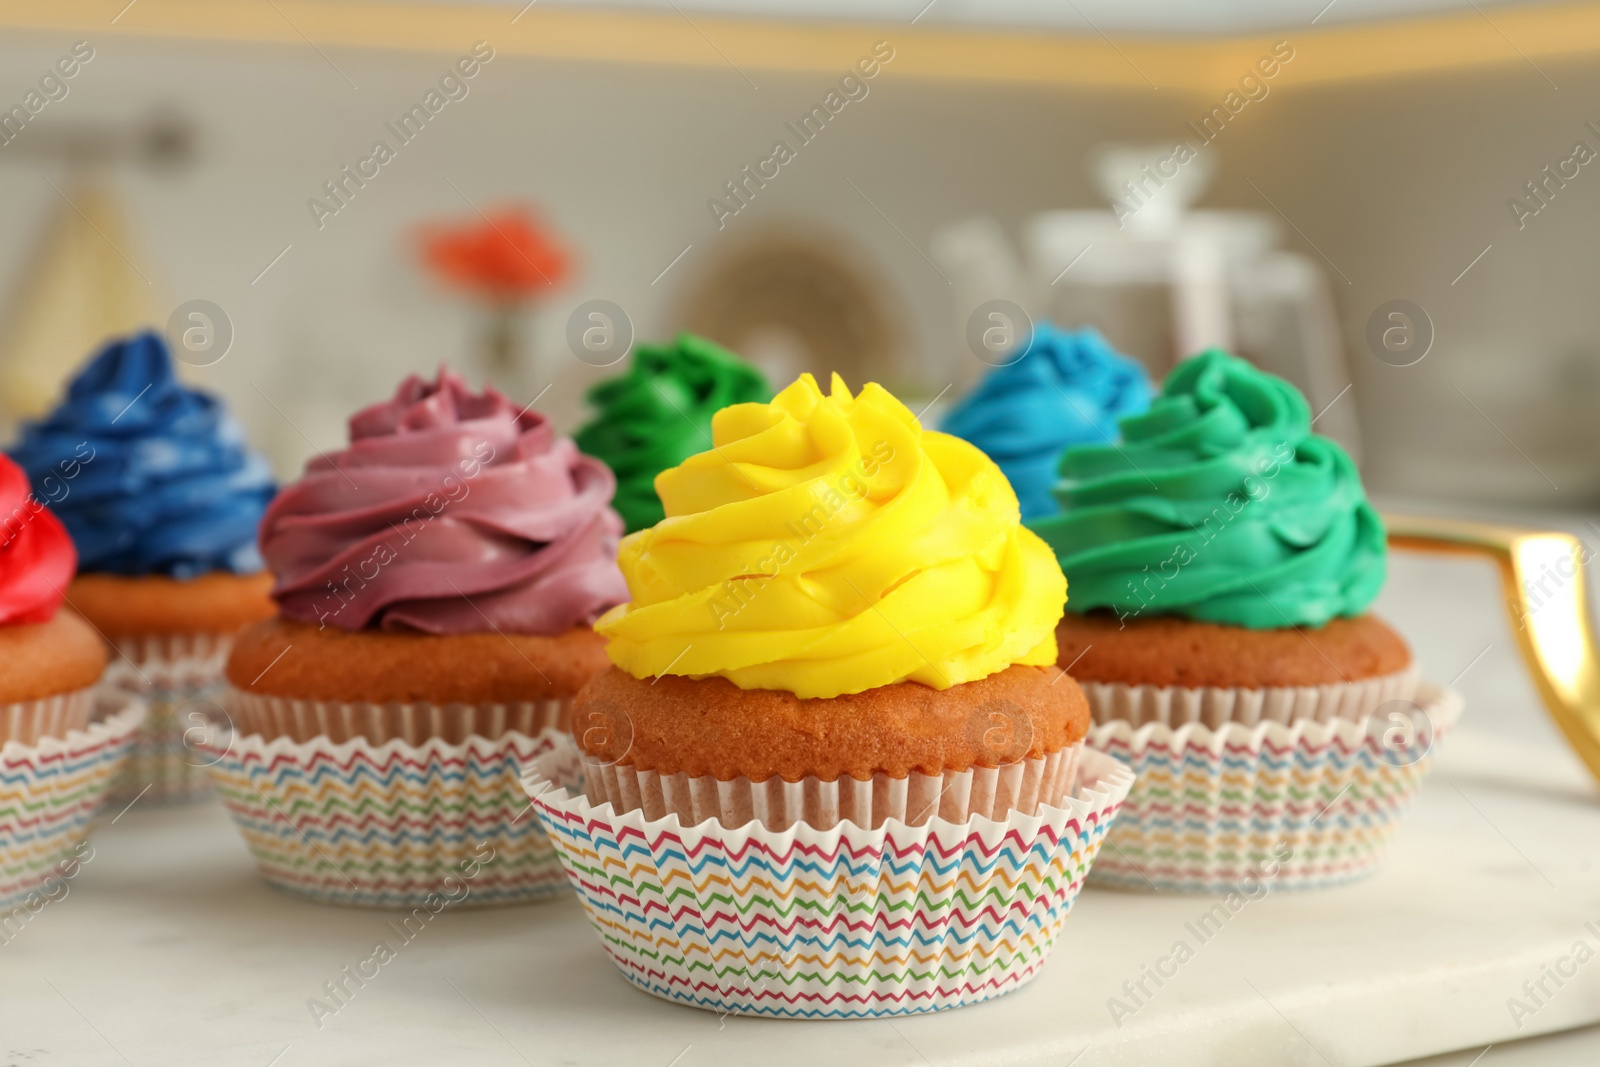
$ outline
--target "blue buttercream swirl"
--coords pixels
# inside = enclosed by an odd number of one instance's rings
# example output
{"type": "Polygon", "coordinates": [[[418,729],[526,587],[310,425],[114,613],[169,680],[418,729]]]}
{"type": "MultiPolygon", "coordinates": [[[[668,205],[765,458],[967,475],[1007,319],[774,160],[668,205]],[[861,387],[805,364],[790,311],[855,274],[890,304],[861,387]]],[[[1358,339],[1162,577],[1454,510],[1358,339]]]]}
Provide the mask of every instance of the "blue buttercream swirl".
{"type": "Polygon", "coordinates": [[[157,333],[146,332],[107,344],[70,383],[65,400],[44,419],[27,424],[10,454],[28,474],[35,492],[65,524],[78,549],[80,571],[189,578],[215,571],[252,574],[265,568],[256,543],[257,525],[276,488],[266,460],[246,447],[241,430],[216,397],[178,382],[166,343],[157,333]]]}
{"type": "Polygon", "coordinates": [[[1120,418],[1144,412],[1151,402],[1152,386],[1142,364],[1117,352],[1092,328],[1067,334],[1043,322],[1036,324],[1022,356],[989,372],[944,418],[940,429],[976,445],[998,464],[1016,491],[1024,520],[1057,512],[1051,490],[1057,479],[1057,464],[1064,449],[1074,444],[1115,442],[1120,418]]]}

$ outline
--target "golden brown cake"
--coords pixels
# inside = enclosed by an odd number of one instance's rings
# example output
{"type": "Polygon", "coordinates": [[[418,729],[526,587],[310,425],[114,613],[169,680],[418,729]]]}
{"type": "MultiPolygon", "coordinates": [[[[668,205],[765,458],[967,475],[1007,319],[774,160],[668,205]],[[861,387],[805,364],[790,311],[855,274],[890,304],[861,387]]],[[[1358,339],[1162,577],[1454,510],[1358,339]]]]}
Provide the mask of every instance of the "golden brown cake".
{"type": "Polygon", "coordinates": [[[696,680],[668,675],[642,681],[615,667],[595,677],[582,691],[573,708],[574,733],[585,753],[605,763],[623,761],[637,770],[762,781],[777,776],[792,782],[811,776],[830,782],[846,775],[864,781],[880,771],[898,779],[916,771],[932,776],[1042,757],[1083,740],[1090,722],[1088,703],[1077,683],[1054,669],[1017,665],[987,677],[940,690],[916,683],[878,687],[861,693],[806,699],[784,690],[743,690],[719,677],[696,680]]]}
{"type": "Polygon", "coordinates": [[[1080,680],[1135,685],[1256,689],[1267,687],[1305,687],[1359,681],[1396,674],[1410,666],[1413,659],[1405,639],[1373,614],[1333,619],[1323,626],[1255,629],[1163,616],[1119,620],[1110,610],[1066,615],[1057,628],[1058,662],[1080,680]]]}
{"type": "Polygon", "coordinates": [[[70,610],[59,610],[49,622],[0,626],[0,704],[35,700],[83,689],[96,684],[105,668],[107,656],[105,645],[89,624],[70,610]]]}
{"type": "Polygon", "coordinates": [[[195,633],[231,633],[276,613],[269,594],[273,582],[270,573],[234,574],[217,571],[186,580],[159,575],[127,576],[106,573],[80,574],[67,591],[71,605],[108,637],[195,633]]]}
{"type": "Polygon", "coordinates": [[[590,628],[575,628],[556,635],[485,632],[443,635],[377,631],[347,631],[277,618],[256,624],[238,636],[227,666],[228,681],[238,689],[302,700],[389,703],[481,704],[570,698],[592,675],[608,667],[601,640],[590,628]]]}

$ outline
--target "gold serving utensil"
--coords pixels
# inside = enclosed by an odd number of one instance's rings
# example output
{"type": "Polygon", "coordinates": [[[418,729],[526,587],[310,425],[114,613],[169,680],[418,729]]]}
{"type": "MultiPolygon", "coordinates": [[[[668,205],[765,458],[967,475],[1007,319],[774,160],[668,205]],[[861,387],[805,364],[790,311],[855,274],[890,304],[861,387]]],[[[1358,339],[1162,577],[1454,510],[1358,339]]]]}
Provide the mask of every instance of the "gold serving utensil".
{"type": "Polygon", "coordinates": [[[1409,516],[1385,516],[1392,547],[1441,554],[1459,554],[1488,557],[1497,564],[1506,596],[1507,611],[1521,653],[1551,716],[1596,779],[1600,781],[1600,657],[1587,607],[1583,567],[1586,550],[1575,537],[1561,532],[1532,530],[1467,521],[1409,516]]]}

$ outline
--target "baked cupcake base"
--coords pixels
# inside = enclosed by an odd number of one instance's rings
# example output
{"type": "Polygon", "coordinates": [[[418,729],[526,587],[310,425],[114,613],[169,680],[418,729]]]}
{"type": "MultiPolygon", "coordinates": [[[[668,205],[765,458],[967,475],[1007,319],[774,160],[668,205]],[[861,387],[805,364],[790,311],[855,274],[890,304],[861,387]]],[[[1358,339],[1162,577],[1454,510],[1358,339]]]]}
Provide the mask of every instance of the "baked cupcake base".
{"type": "Polygon", "coordinates": [[[1170,616],[1135,617],[1123,620],[1110,611],[1099,610],[1080,615],[1068,612],[1056,628],[1059,661],[1082,684],[1100,682],[1165,687],[1241,689],[1321,687],[1395,675],[1413,669],[1411,651],[1402,637],[1375,615],[1331,619],[1325,626],[1252,629],[1170,616]]]}
{"type": "Polygon", "coordinates": [[[553,746],[563,702],[504,705],[387,705],[306,701],[230,689],[223,699],[234,728],[205,743],[214,787],[246,840],[262,876],[275,887],[318,902],[374,907],[472,907],[520,903],[546,898],[562,891],[561,865],[519,786],[522,766],[553,746]],[[439,723],[449,724],[453,739],[428,733],[439,723]],[[370,725],[377,739],[363,735],[370,725]]]}
{"type": "Polygon", "coordinates": [[[88,622],[71,610],[60,609],[48,622],[0,626],[0,741],[11,739],[28,742],[47,736],[64,737],[69,730],[86,728],[92,713],[93,689],[106,670],[107,656],[103,641],[88,622]]]}
{"type": "Polygon", "coordinates": [[[798,781],[810,775],[831,781],[847,776],[865,780],[882,771],[899,780],[917,772],[938,776],[950,767],[1001,766],[1049,755],[1081,740],[1089,726],[1090,708],[1077,683],[1053,668],[1016,665],[983,678],[937,690],[911,681],[828,698],[803,698],[784,690],[741,689],[723,677],[691,678],[670,675],[641,679],[613,667],[595,675],[575,698],[572,727],[580,747],[597,762],[633,766],[665,775],[798,781]]]}
{"type": "Polygon", "coordinates": [[[71,878],[76,872],[72,852],[88,835],[92,821],[101,808],[107,788],[126,755],[147,711],[136,695],[109,690],[74,694],[104,718],[81,729],[71,729],[62,735],[38,737],[28,742],[7,739],[0,747],[0,907],[42,907],[52,878],[71,878]]]}
{"type": "Polygon", "coordinates": [[[290,698],[357,704],[493,704],[570,698],[593,675],[609,667],[602,639],[586,626],[551,635],[487,632],[440,635],[374,630],[348,631],[274,617],[240,632],[226,667],[227,679],[235,689],[290,698]]]}
{"type": "Polygon", "coordinates": [[[914,828],[894,818],[871,830],[846,821],[823,830],[801,822],[779,832],[754,821],[731,829],[712,819],[690,827],[675,813],[653,820],[637,809],[619,815],[609,803],[593,804],[583,793],[584,763],[576,746],[567,740],[532,762],[525,787],[609,956],[630,982],[653,995],[717,1012],[809,1019],[860,1019],[924,1013],[988,1000],[1017,988],[1038,974],[1133,779],[1115,759],[1085,752],[1073,790],[1029,816],[1014,812],[1002,822],[976,816],[957,824],[935,817],[914,828]]]}
{"type": "MultiPolygon", "coordinates": [[[[1462,699],[1449,689],[1423,682],[1414,695],[1357,715],[1311,714],[1279,721],[1225,722],[1215,726],[1173,714],[1174,707],[1196,705],[1194,694],[1171,689],[1136,695],[1127,687],[1086,685],[1097,721],[1088,738],[1090,748],[1125,762],[1138,777],[1092,876],[1093,884],[1137,890],[1177,892],[1259,891],[1261,887],[1314,888],[1344,883],[1372,872],[1381,862],[1403,812],[1429,770],[1438,746],[1460,718],[1462,699]],[[1138,726],[1109,716],[1110,709],[1139,701],[1167,711],[1138,726]]],[[[1273,699],[1258,692],[1247,695],[1255,705],[1273,699]]]]}
{"type": "Polygon", "coordinates": [[[910,682],[827,698],[804,698],[782,690],[744,690],[722,677],[639,679],[615,667],[593,677],[573,702],[571,730],[591,769],[584,781],[590,803],[608,803],[619,813],[639,808],[652,820],[672,813],[692,825],[712,818],[733,829],[755,819],[768,829],[782,830],[799,821],[824,830],[842,821],[873,829],[892,817],[915,827],[934,817],[962,823],[975,814],[1003,820],[1013,810],[1028,814],[1071,788],[1091,716],[1080,687],[1059,672],[1030,666],[1014,666],[987,677],[940,690],[910,682]]]}

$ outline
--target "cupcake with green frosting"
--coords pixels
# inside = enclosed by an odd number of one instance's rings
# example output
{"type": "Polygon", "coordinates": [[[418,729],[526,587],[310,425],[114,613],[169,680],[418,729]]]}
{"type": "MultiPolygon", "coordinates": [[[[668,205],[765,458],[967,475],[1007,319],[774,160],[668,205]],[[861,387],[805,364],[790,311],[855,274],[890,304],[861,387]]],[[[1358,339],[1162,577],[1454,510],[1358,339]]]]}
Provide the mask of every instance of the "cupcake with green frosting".
{"type": "Polygon", "coordinates": [[[1077,678],[1138,685],[1259,689],[1353,683],[1409,672],[1412,657],[1402,637],[1366,611],[1386,578],[1386,534],[1349,457],[1338,444],[1311,432],[1309,406],[1294,386],[1220,350],[1209,350],[1177,366],[1148,412],[1121,420],[1122,442],[1071,447],[1063,453],[1054,493],[1061,511],[1029,524],[1055,551],[1074,593],[1059,635],[1063,660],[1077,678]]]}
{"type": "Polygon", "coordinates": [[[1214,889],[1240,885],[1247,877],[1283,877],[1300,886],[1338,881],[1370,868],[1393,826],[1392,814],[1419,778],[1436,734],[1455,719],[1447,691],[1419,683],[1407,641],[1368,610],[1386,580],[1387,546],[1383,522],[1366,497],[1355,464],[1338,444],[1312,432],[1310,407],[1294,386],[1224,352],[1211,349],[1177,366],[1146,413],[1121,419],[1121,443],[1073,446],[1062,454],[1054,493],[1060,512],[1027,523],[1054,550],[1073,591],[1058,633],[1059,664],[1084,686],[1096,726],[1089,742],[1133,764],[1142,775],[1118,825],[1113,861],[1101,878],[1144,887],[1214,889]]]}
{"type": "Polygon", "coordinates": [[[595,385],[586,396],[597,414],[573,436],[581,450],[604,461],[616,474],[617,490],[612,506],[621,514],[629,533],[655,525],[665,517],[655,486],[655,476],[711,446],[711,416],[731,404],[770,401],[773,391],[760,371],[713,342],[683,332],[671,344],[639,346],[626,373],[595,385]]]}

